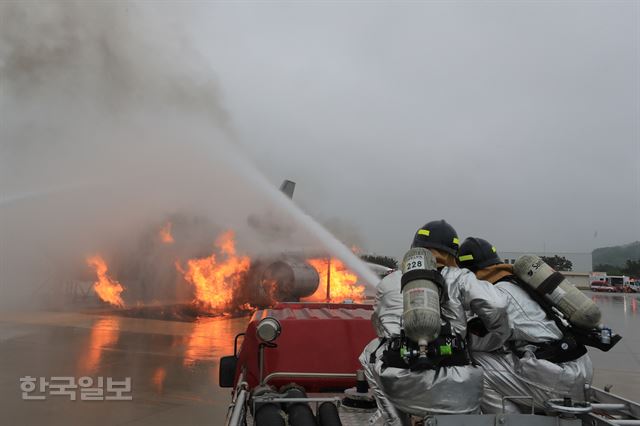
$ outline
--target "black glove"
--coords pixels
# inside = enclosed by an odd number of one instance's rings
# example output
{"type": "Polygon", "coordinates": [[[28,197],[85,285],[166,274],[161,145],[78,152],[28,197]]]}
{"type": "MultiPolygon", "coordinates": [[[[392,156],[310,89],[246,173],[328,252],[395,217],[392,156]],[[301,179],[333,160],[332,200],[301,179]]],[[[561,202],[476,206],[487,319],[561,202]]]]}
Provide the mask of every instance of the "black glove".
{"type": "Polygon", "coordinates": [[[488,333],[488,331],[481,319],[479,317],[475,317],[467,322],[467,329],[469,333],[482,337],[486,336],[488,333]]]}

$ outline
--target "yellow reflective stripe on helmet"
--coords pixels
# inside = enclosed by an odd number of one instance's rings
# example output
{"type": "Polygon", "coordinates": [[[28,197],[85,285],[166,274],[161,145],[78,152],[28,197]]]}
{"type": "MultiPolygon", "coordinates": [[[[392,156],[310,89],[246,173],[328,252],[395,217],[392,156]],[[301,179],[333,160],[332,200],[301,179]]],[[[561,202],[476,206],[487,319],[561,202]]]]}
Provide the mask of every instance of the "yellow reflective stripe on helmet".
{"type": "Polygon", "coordinates": [[[421,235],[429,236],[430,235],[430,231],[426,229],[420,229],[419,231],[418,229],[418,234],[421,235]]]}
{"type": "Polygon", "coordinates": [[[470,255],[464,255],[459,257],[460,262],[461,261],[463,261],[474,260],[473,255],[469,254],[470,255]]]}
{"type": "Polygon", "coordinates": [[[492,247],[492,252],[495,253],[498,251],[496,249],[493,245],[492,247]]]}
{"type": "Polygon", "coordinates": [[[453,244],[459,245],[459,239],[457,238],[453,238],[453,244]]]}

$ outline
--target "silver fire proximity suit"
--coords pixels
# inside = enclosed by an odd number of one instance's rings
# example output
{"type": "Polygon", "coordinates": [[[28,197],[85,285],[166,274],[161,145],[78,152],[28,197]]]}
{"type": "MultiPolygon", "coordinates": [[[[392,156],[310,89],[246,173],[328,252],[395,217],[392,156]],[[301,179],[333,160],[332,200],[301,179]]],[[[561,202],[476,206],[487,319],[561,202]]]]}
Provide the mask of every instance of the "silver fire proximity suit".
{"type": "MultiPolygon", "coordinates": [[[[584,386],[591,383],[593,372],[590,356],[586,354],[573,361],[556,364],[545,360],[537,359],[535,353],[536,347],[531,344],[556,341],[564,336],[553,320],[549,319],[541,307],[522,289],[510,282],[501,281],[494,285],[496,289],[508,299],[507,309],[511,330],[505,349],[493,352],[473,352],[474,359],[484,368],[484,394],[482,400],[482,411],[486,413],[497,413],[502,411],[502,396],[533,396],[536,409],[542,410],[544,401],[553,398],[571,397],[575,400],[584,400],[584,386]]],[[[520,412],[517,404],[505,401],[505,411],[512,413],[520,412]]],[[[525,406],[531,402],[522,400],[519,404],[525,406]]],[[[479,349],[490,351],[488,347],[479,349]]]]}
{"type": "MultiPolygon", "coordinates": [[[[423,417],[429,414],[456,414],[476,412],[479,408],[482,391],[482,369],[472,365],[442,367],[437,370],[412,371],[393,367],[383,368],[382,355],[387,346],[380,339],[399,336],[403,311],[403,297],[401,293],[401,271],[396,271],[383,279],[377,289],[375,308],[372,321],[379,337],[368,344],[361,355],[360,359],[386,425],[401,425],[406,413],[423,417]]],[[[445,266],[441,271],[448,297],[441,307],[442,318],[448,320],[454,333],[466,338],[467,310],[479,316],[490,333],[482,339],[471,337],[484,347],[499,348],[509,335],[510,330],[506,314],[506,298],[489,283],[477,280],[469,270],[445,266]]]]}

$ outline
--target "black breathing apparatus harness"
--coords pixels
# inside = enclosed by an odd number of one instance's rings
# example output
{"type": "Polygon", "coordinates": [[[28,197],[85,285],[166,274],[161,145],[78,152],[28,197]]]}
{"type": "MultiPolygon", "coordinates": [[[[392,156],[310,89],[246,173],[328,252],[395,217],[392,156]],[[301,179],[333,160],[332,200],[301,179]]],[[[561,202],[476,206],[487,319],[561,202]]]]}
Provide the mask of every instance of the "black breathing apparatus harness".
{"type": "Polygon", "coordinates": [[[470,358],[466,341],[458,335],[453,333],[448,321],[442,328],[439,336],[427,345],[427,357],[419,356],[418,345],[406,337],[401,330],[401,335],[387,340],[387,345],[382,355],[382,369],[389,367],[405,369],[409,369],[412,371],[433,370],[437,370],[442,367],[470,365],[470,358]]]}
{"type": "MultiPolygon", "coordinates": [[[[444,318],[438,337],[427,345],[426,356],[420,354],[418,344],[407,338],[402,327],[400,335],[390,338],[383,338],[374,352],[370,355],[370,363],[376,363],[376,354],[380,347],[385,346],[382,356],[382,369],[389,367],[404,369],[408,369],[412,371],[437,370],[442,367],[470,365],[471,361],[467,343],[460,335],[453,332],[450,322],[444,318]]],[[[442,276],[439,271],[420,269],[416,269],[403,274],[401,281],[401,290],[408,282],[418,279],[426,279],[436,284],[440,291],[440,306],[448,300],[448,293],[442,276]]]]}
{"type": "MultiPolygon", "coordinates": [[[[532,345],[536,347],[535,354],[536,358],[546,360],[555,363],[562,363],[575,360],[587,353],[587,346],[594,347],[604,351],[611,349],[622,337],[618,335],[611,336],[609,343],[603,342],[602,334],[602,330],[592,329],[591,330],[577,327],[565,321],[563,316],[553,305],[537,292],[514,276],[509,276],[502,279],[515,285],[524,290],[543,310],[546,314],[548,318],[552,319],[564,336],[560,339],[555,341],[538,343],[528,342],[527,345],[532,345]]],[[[524,350],[513,347],[513,351],[520,356],[524,355],[524,350]]]]}

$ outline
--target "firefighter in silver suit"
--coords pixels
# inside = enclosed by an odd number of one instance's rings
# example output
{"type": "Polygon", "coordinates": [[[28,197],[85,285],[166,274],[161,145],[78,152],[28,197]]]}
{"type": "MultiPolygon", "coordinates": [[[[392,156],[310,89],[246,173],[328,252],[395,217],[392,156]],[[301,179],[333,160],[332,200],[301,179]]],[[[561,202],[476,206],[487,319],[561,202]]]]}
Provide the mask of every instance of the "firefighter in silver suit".
{"type": "MultiPolygon", "coordinates": [[[[508,299],[507,310],[511,329],[503,347],[497,350],[494,345],[476,348],[484,352],[474,352],[474,358],[484,369],[484,388],[482,400],[482,411],[486,413],[500,413],[503,407],[503,396],[533,397],[533,404],[537,410],[543,410],[545,400],[567,397],[580,401],[584,400],[585,385],[590,385],[593,373],[591,360],[583,344],[567,348],[563,324],[553,318],[553,311],[544,309],[535,299],[535,293],[531,293],[515,276],[512,265],[502,263],[495,248],[485,240],[473,237],[465,239],[458,253],[458,265],[474,272],[477,278],[494,284],[494,288],[508,299]]],[[[510,413],[526,412],[532,401],[525,399],[504,401],[506,411],[510,413]]],[[[487,336],[491,331],[483,330],[478,333],[487,336]]],[[[470,326],[473,333],[476,327],[470,326]]]]}
{"type": "Polygon", "coordinates": [[[500,348],[510,332],[506,314],[506,298],[489,283],[480,281],[469,271],[458,267],[456,263],[456,256],[459,243],[457,234],[451,225],[443,220],[429,222],[417,231],[412,246],[426,248],[434,255],[446,295],[440,306],[443,323],[441,334],[448,334],[466,348],[457,354],[453,352],[452,361],[433,368],[420,371],[413,371],[401,362],[390,361],[394,341],[401,335],[403,308],[403,297],[401,293],[401,272],[397,271],[386,276],[378,285],[372,322],[379,336],[367,345],[360,357],[366,375],[375,396],[385,425],[397,425],[406,424],[409,415],[424,417],[431,414],[461,414],[478,412],[482,394],[483,374],[482,369],[472,364],[467,345],[467,311],[477,316],[489,332],[485,337],[473,336],[471,347],[476,345],[494,350],[500,348]]]}

